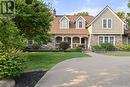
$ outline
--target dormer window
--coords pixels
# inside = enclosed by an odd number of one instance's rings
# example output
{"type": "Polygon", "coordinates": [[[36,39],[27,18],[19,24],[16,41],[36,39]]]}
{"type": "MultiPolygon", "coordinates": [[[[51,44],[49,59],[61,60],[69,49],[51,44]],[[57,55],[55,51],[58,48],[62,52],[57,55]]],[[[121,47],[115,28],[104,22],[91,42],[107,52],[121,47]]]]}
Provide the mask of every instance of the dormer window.
{"type": "Polygon", "coordinates": [[[60,21],[60,28],[63,29],[69,29],[69,19],[65,16],[61,18],[60,21]]]}
{"type": "Polygon", "coordinates": [[[76,29],[85,29],[85,20],[81,15],[76,21],[76,29]]]}
{"type": "Polygon", "coordinates": [[[83,28],[83,21],[81,19],[78,23],[78,27],[81,28],[83,28]]]}

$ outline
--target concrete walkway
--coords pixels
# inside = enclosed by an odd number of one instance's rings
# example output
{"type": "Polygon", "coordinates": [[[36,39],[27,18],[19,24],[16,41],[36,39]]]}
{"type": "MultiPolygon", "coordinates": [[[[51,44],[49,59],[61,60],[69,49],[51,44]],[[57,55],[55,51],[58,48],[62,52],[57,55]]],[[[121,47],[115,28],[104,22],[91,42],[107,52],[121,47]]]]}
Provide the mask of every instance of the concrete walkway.
{"type": "Polygon", "coordinates": [[[130,57],[117,57],[109,56],[93,53],[87,53],[93,57],[87,58],[77,59],[73,59],[67,60],[58,64],[49,71],[48,72],[38,83],[35,87],[130,87],[130,57]]]}

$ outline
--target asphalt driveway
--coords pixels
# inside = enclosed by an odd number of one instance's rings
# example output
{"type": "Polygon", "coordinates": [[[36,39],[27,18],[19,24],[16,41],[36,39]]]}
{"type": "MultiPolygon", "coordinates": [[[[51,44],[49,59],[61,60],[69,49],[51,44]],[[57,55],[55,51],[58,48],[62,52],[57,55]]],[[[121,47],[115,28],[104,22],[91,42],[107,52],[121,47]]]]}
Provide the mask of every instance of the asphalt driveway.
{"type": "Polygon", "coordinates": [[[73,59],[67,60],[58,64],[49,71],[46,74],[38,83],[35,87],[130,87],[130,57],[115,57],[109,56],[93,53],[88,53],[93,57],[87,58],[77,59],[73,59]]]}

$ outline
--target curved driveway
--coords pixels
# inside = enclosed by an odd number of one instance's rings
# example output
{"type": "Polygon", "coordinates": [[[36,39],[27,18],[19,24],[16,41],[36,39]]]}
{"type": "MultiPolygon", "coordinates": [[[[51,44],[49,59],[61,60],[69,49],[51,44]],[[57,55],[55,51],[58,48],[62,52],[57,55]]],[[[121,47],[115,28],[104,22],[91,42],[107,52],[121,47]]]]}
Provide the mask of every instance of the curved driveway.
{"type": "Polygon", "coordinates": [[[109,56],[93,53],[87,53],[93,57],[86,58],[74,59],[67,60],[58,64],[49,71],[46,74],[38,83],[35,87],[130,87],[130,57],[117,57],[109,56]]]}

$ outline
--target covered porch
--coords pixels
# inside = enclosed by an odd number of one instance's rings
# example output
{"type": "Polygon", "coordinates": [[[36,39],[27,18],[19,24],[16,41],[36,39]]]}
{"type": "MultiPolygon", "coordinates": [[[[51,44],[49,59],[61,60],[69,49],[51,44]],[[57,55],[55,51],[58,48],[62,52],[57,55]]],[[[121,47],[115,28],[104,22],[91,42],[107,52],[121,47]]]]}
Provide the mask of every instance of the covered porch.
{"type": "Polygon", "coordinates": [[[54,38],[55,42],[55,47],[56,47],[62,42],[68,42],[70,44],[70,48],[74,48],[80,46],[81,45],[86,49],[88,49],[88,37],[84,36],[55,36],[55,40],[54,38]]]}

